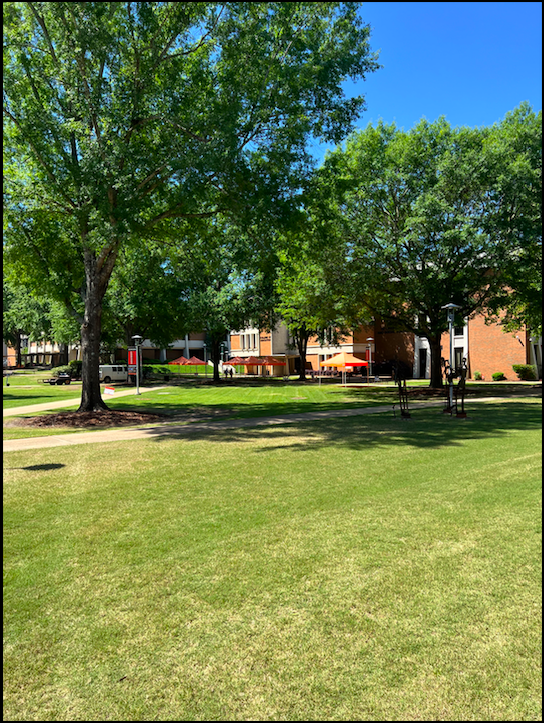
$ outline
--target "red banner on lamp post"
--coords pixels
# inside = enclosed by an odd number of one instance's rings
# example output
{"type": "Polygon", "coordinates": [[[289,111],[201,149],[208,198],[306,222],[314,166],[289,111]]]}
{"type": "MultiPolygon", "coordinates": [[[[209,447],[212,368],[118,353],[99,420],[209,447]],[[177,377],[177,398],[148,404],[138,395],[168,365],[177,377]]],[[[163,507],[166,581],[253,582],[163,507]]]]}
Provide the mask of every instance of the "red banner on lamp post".
{"type": "Polygon", "coordinates": [[[137,357],[137,348],[128,348],[128,374],[137,374],[137,366],[138,362],[137,357]]]}

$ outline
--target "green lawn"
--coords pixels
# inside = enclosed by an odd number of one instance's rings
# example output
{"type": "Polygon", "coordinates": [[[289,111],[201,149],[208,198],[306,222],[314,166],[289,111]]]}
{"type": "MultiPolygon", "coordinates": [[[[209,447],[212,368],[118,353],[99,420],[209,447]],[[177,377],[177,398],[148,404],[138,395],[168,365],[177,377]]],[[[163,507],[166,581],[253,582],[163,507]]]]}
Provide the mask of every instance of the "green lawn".
{"type": "Polygon", "coordinates": [[[467,420],[452,419],[435,409],[420,410],[407,422],[388,414],[273,427],[215,432],[199,436],[14,452],[4,455],[4,720],[541,720],[540,632],[541,628],[540,544],[541,400],[528,399],[474,405],[467,420]]]}
{"type": "Polygon", "coordinates": [[[6,409],[36,404],[43,404],[51,402],[55,402],[64,399],[76,399],[81,396],[81,383],[73,382],[69,385],[65,385],[59,386],[40,383],[41,384],[11,386],[3,389],[3,408],[6,409]]]}
{"type": "Polygon", "coordinates": [[[376,391],[371,388],[345,388],[338,384],[301,384],[293,381],[288,383],[277,381],[268,383],[262,382],[221,385],[187,385],[147,392],[140,397],[130,396],[109,400],[107,405],[114,409],[145,409],[171,413],[182,417],[190,414],[204,407],[211,412],[221,413],[230,418],[238,418],[334,409],[376,405],[391,402],[397,397],[396,389],[391,385],[376,391]]]}

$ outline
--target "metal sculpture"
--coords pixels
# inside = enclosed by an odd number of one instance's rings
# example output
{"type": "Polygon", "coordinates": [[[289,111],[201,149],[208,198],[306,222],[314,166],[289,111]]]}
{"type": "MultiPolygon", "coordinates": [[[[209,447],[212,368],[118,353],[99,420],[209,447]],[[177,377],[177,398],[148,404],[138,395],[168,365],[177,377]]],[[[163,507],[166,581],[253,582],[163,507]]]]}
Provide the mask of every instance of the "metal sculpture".
{"type": "MultiPolygon", "coordinates": [[[[397,380],[398,385],[399,401],[399,406],[401,419],[405,419],[412,418],[408,408],[408,391],[406,385],[406,379],[398,377],[397,380]]],[[[394,417],[396,417],[395,411],[396,403],[393,406],[394,417]]]]}
{"type": "Polygon", "coordinates": [[[444,367],[444,372],[448,385],[446,393],[446,405],[443,411],[451,415],[455,414],[458,418],[466,418],[467,415],[464,406],[464,399],[466,387],[466,377],[468,370],[466,362],[466,358],[462,358],[461,367],[453,369],[447,361],[443,361],[444,367]],[[457,385],[455,387],[452,380],[459,378],[457,385]]]}

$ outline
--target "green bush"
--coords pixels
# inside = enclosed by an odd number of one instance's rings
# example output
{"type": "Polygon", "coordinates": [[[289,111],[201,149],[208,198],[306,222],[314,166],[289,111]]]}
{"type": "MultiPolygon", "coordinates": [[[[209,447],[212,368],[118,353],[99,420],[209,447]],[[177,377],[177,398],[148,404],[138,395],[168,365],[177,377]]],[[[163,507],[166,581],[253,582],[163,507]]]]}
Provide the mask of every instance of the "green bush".
{"type": "Polygon", "coordinates": [[[62,366],[56,367],[51,369],[51,375],[55,377],[57,377],[62,373],[67,373],[72,374],[72,370],[70,366],[68,365],[64,365],[66,366],[62,366]]]}
{"type": "Polygon", "coordinates": [[[492,377],[493,381],[501,381],[506,380],[506,376],[501,372],[496,372],[492,374],[492,377]]]}
{"type": "Polygon", "coordinates": [[[481,372],[477,371],[475,371],[473,375],[474,380],[479,381],[483,379],[481,372]]]}
{"type": "Polygon", "coordinates": [[[73,378],[76,379],[80,379],[82,372],[82,360],[71,360],[68,366],[73,378]]]}
{"type": "Polygon", "coordinates": [[[517,364],[512,366],[513,371],[515,372],[519,380],[526,381],[532,381],[537,379],[537,374],[535,365],[521,364],[517,364]]]}
{"type": "Polygon", "coordinates": [[[155,364],[151,365],[145,364],[141,366],[144,375],[155,374],[169,374],[173,373],[173,368],[170,366],[162,364],[155,364]]]}

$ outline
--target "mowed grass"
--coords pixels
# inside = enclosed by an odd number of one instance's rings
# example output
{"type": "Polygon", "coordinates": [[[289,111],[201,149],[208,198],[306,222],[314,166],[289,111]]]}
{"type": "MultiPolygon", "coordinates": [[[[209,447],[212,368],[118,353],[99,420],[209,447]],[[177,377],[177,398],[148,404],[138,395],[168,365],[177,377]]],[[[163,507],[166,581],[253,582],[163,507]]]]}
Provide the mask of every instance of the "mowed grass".
{"type": "MultiPolygon", "coordinates": [[[[44,384],[41,379],[35,374],[28,378],[23,378],[11,377],[9,387],[4,384],[3,391],[3,408],[8,409],[36,404],[43,404],[51,402],[56,402],[65,399],[75,399],[81,396],[81,382],[72,382],[68,385],[56,385],[44,384]]],[[[44,378],[50,378],[45,375],[40,375],[44,378]]]]}
{"type": "Polygon", "coordinates": [[[324,384],[320,387],[317,383],[304,384],[293,382],[285,383],[278,381],[269,383],[263,382],[231,384],[225,385],[185,385],[181,387],[174,386],[154,391],[149,391],[139,397],[129,396],[108,400],[108,406],[113,409],[136,409],[171,413],[183,417],[203,408],[233,418],[253,417],[313,411],[376,405],[394,400],[398,395],[394,386],[388,386],[376,391],[371,388],[357,388],[343,387],[339,384],[324,384]]]}
{"type": "Polygon", "coordinates": [[[467,420],[451,419],[434,409],[420,410],[408,422],[384,414],[258,429],[229,430],[191,437],[14,452],[4,455],[4,720],[541,720],[540,631],[541,616],[540,541],[541,404],[530,399],[474,405],[467,420]]]}
{"type": "MultiPolygon", "coordinates": [[[[354,389],[342,387],[338,384],[304,384],[276,382],[254,382],[245,380],[229,384],[214,385],[191,382],[178,386],[174,385],[147,390],[138,397],[135,392],[124,397],[103,395],[108,407],[114,410],[134,410],[159,413],[165,415],[165,422],[172,421],[178,424],[204,417],[230,419],[358,407],[392,404],[398,396],[393,385],[377,389],[371,387],[354,389]]],[[[19,406],[37,404],[77,398],[81,393],[81,383],[74,388],[74,384],[67,386],[51,386],[42,384],[43,390],[37,385],[4,389],[4,409],[13,409],[19,406]]],[[[75,431],[69,428],[44,431],[22,427],[13,427],[9,417],[5,420],[3,439],[12,439],[75,431]]],[[[48,412],[27,412],[24,416],[42,415],[48,412]]],[[[120,386],[116,388],[119,392],[127,387],[120,386]]],[[[74,411],[73,405],[65,410],[74,411]]],[[[52,414],[63,410],[55,409],[52,414]]]]}

